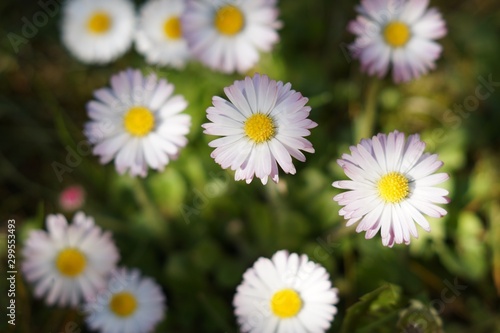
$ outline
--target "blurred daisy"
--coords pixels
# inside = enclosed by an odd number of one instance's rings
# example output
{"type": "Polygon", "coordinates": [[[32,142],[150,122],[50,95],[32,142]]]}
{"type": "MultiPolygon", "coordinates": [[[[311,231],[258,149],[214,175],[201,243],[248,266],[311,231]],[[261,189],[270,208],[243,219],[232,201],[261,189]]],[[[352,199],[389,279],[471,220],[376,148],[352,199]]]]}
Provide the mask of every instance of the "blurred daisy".
{"type": "Polygon", "coordinates": [[[67,212],[71,212],[75,211],[79,209],[83,206],[85,199],[85,191],[80,185],[76,185],[66,187],[60,194],[59,197],[59,205],[63,210],[67,212]]]}
{"type": "Polygon", "coordinates": [[[74,56],[81,61],[87,63],[106,63],[111,61],[123,54],[128,50],[131,45],[135,28],[135,14],[134,7],[131,1],[127,0],[69,0],[64,3],[62,29],[62,39],[65,45],[74,56]]]}
{"type": "Polygon", "coordinates": [[[435,61],[440,57],[442,47],[433,40],[446,36],[447,31],[445,23],[438,11],[433,8],[427,9],[429,0],[404,0],[400,1],[388,0],[362,0],[357,10],[360,15],[348,25],[348,30],[357,36],[355,41],[350,47],[353,56],[360,59],[363,71],[371,75],[385,76],[391,63],[393,67],[392,72],[393,80],[397,83],[411,80],[420,76],[435,68],[435,61]]]}
{"type": "Polygon", "coordinates": [[[327,331],[337,311],[335,305],[338,301],[338,290],[332,287],[329,275],[325,268],[309,260],[306,255],[299,255],[282,250],[275,253],[271,259],[259,258],[252,267],[245,272],[242,283],[237,287],[237,292],[233,301],[237,318],[242,332],[260,333],[265,332],[310,332],[319,333],[327,331]]]}
{"type": "Polygon", "coordinates": [[[185,0],[153,0],[145,3],[141,9],[139,20],[139,27],[136,36],[136,45],[138,52],[142,54],[146,57],[146,61],[151,64],[168,65],[177,68],[182,68],[190,55],[186,42],[182,35],[182,29],[180,20],[180,16],[184,9],[185,5],[185,0]]]}
{"type": "Polygon", "coordinates": [[[187,9],[183,15],[182,20],[185,36],[192,54],[211,69],[229,73],[236,71],[241,73],[245,72],[255,65],[259,59],[259,51],[269,52],[274,44],[280,39],[276,31],[281,25],[277,20],[278,12],[276,5],[276,0],[248,0],[244,1],[234,0],[187,0],[187,9]]]}
{"type": "Polygon", "coordinates": [[[189,131],[191,119],[189,115],[180,113],[188,106],[186,100],[180,95],[171,96],[175,87],[164,79],[158,80],[155,74],[144,77],[139,70],[128,69],[115,75],[111,78],[111,88],[103,88],[94,92],[96,100],[90,101],[87,105],[88,114],[92,120],[85,125],[85,134],[94,145],[93,153],[101,157],[100,161],[104,164],[114,159],[117,171],[122,174],[129,170],[130,174],[134,176],[139,175],[143,177],[147,175],[148,166],[157,170],[163,170],[170,160],[178,157],[180,149],[188,143],[185,136],[189,131]]]}
{"type": "Polygon", "coordinates": [[[212,135],[225,136],[209,143],[209,146],[217,148],[210,154],[223,169],[230,168],[236,170],[235,177],[236,181],[245,179],[248,184],[253,180],[254,175],[266,185],[269,175],[276,184],[279,180],[278,171],[278,163],[286,173],[295,174],[296,170],[293,166],[291,156],[303,162],[305,157],[301,150],[311,153],[315,152],[311,143],[303,137],[310,134],[309,129],[316,127],[316,123],[308,119],[311,108],[304,105],[309,101],[299,93],[291,89],[291,83],[284,84],[270,79],[265,75],[254,74],[253,78],[247,77],[241,81],[235,81],[234,84],[224,89],[229,101],[217,96],[213,97],[213,107],[207,108],[207,118],[212,122],[201,125],[205,128],[204,133],[212,135]]]}
{"type": "Polygon", "coordinates": [[[337,161],[351,180],[335,181],[332,186],[342,189],[350,190],[333,197],[343,207],[338,214],[347,219],[347,227],[358,222],[356,232],[366,231],[366,238],[371,239],[381,228],[382,244],[391,247],[395,244],[410,244],[410,236],[418,237],[415,221],[425,230],[430,231],[429,223],[422,214],[437,218],[446,215],[446,211],[434,203],[444,204],[450,202],[447,197],[448,191],[434,186],[447,180],[449,176],[445,173],[433,173],[443,165],[436,154],[423,153],[426,144],[421,141],[418,134],[410,135],[405,142],[405,134],[395,131],[388,134],[379,134],[371,139],[364,139],[356,147],[350,146],[351,155],[345,154],[337,161]]]}
{"type": "Polygon", "coordinates": [[[117,270],[109,281],[107,286],[95,300],[85,305],[85,311],[88,315],[86,318],[87,325],[93,330],[103,333],[124,333],[128,332],[141,333],[151,332],[159,321],[164,318],[165,306],[165,297],[159,285],[152,278],[141,277],[140,273],[137,269],[128,270],[123,268],[117,270]]]}
{"type": "Polygon", "coordinates": [[[48,231],[37,230],[30,232],[22,251],[24,259],[22,263],[22,270],[27,281],[35,285],[34,295],[40,299],[44,294],[46,303],[50,305],[57,304],[61,306],[77,306],[82,300],[94,297],[97,290],[106,284],[107,275],[114,269],[119,257],[118,252],[112,240],[110,232],[103,232],[99,227],[95,225],[92,217],[87,217],[81,211],[74,216],[72,225],[68,225],[67,221],[63,215],[48,215],[46,221],[48,231]]]}

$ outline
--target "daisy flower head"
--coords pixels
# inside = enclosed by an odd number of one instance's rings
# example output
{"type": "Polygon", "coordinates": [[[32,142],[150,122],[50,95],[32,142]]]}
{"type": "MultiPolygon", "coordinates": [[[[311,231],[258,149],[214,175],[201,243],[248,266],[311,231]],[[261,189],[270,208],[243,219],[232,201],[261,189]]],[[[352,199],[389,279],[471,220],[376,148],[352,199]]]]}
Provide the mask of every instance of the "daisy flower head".
{"type": "Polygon", "coordinates": [[[93,153],[100,156],[100,161],[103,165],[114,159],[117,171],[122,174],[128,170],[133,177],[138,175],[143,177],[147,175],[148,166],[156,170],[163,170],[170,160],[177,158],[181,148],[188,144],[185,136],[189,131],[191,119],[189,115],[181,113],[186,107],[187,103],[183,96],[177,95],[172,96],[174,86],[165,79],[158,80],[154,73],[144,77],[139,70],[128,69],[115,75],[111,79],[111,87],[99,89],[94,92],[95,100],[90,101],[87,105],[88,116],[92,119],[86,125],[84,131],[90,142],[94,144],[93,153]]]}
{"type": "Polygon", "coordinates": [[[84,309],[87,315],[85,320],[88,326],[93,330],[103,333],[123,333],[127,332],[142,333],[152,332],[155,326],[163,319],[166,308],[166,299],[159,285],[152,279],[148,277],[142,277],[140,273],[137,269],[130,269],[121,268],[113,272],[112,276],[109,280],[107,285],[95,299],[86,303],[84,309]]]}
{"type": "Polygon", "coordinates": [[[62,38],[63,42],[68,49],[76,58],[85,63],[95,63],[102,64],[110,62],[125,53],[131,45],[135,28],[135,11],[132,2],[128,0],[69,0],[64,3],[63,11],[62,32],[62,38]]]}
{"type": "Polygon", "coordinates": [[[183,68],[186,62],[190,57],[190,53],[187,46],[187,43],[183,36],[180,16],[184,10],[185,4],[185,0],[150,0],[143,5],[140,12],[138,25],[138,29],[135,40],[137,51],[146,57],[146,61],[150,64],[167,65],[176,68],[183,68]]]}
{"type": "Polygon", "coordinates": [[[228,101],[217,96],[213,97],[213,105],[207,109],[207,118],[212,122],[203,124],[205,134],[223,136],[210,142],[208,146],[216,148],[211,155],[224,169],[229,168],[236,171],[235,180],[244,180],[248,183],[252,182],[254,176],[261,179],[262,183],[266,184],[269,176],[276,184],[279,180],[278,169],[278,163],[285,173],[295,174],[296,170],[292,162],[291,156],[303,162],[305,157],[301,150],[314,154],[313,146],[304,136],[310,135],[310,129],[318,125],[308,118],[311,108],[304,105],[309,101],[302,94],[291,89],[291,84],[278,81],[271,80],[265,75],[254,74],[253,78],[247,77],[224,89],[228,101]]]}
{"type": "Polygon", "coordinates": [[[353,56],[360,59],[363,72],[380,77],[386,76],[391,63],[393,80],[397,83],[409,81],[427,73],[431,69],[435,69],[435,62],[440,56],[442,48],[435,40],[445,36],[447,32],[445,23],[437,9],[433,8],[428,9],[429,0],[362,0],[357,9],[359,16],[348,24],[348,30],[357,36],[355,42],[349,46],[353,56]]]}
{"type": "Polygon", "coordinates": [[[187,42],[193,56],[212,69],[227,73],[237,72],[244,73],[257,63],[259,59],[259,51],[269,52],[279,39],[277,31],[282,25],[277,19],[279,13],[276,4],[276,0],[187,0],[187,8],[182,17],[182,21],[187,42]]]}
{"type": "Polygon", "coordinates": [[[72,224],[68,224],[66,218],[62,215],[48,215],[46,221],[47,231],[37,230],[30,232],[22,251],[23,258],[22,270],[26,280],[34,285],[34,295],[39,298],[45,296],[46,303],[50,305],[56,304],[60,306],[76,306],[86,299],[92,298],[98,290],[105,285],[108,274],[114,269],[119,257],[118,251],[113,242],[109,232],[103,232],[100,227],[96,226],[92,217],[87,217],[83,212],[79,212],[74,216],[72,224]]]}
{"type": "Polygon", "coordinates": [[[356,232],[366,231],[365,238],[370,239],[381,230],[382,244],[391,247],[395,244],[410,244],[410,236],[418,238],[415,222],[425,230],[430,232],[430,226],[423,214],[437,218],[446,215],[446,210],[436,204],[445,204],[449,202],[447,190],[434,186],[447,180],[449,176],[445,173],[435,173],[443,164],[436,154],[423,153],[425,148],[425,143],[421,141],[418,134],[410,135],[406,141],[404,133],[396,131],[387,134],[379,134],[369,139],[364,139],[356,146],[350,146],[351,155],[345,154],[337,162],[351,180],[335,181],[332,185],[337,188],[349,190],[333,197],[342,207],[338,213],[347,220],[347,227],[357,223],[356,232]]]}
{"type": "Polygon", "coordinates": [[[237,291],[233,301],[236,316],[242,332],[258,333],[265,332],[311,332],[318,333],[325,332],[330,326],[337,311],[335,305],[338,301],[338,290],[332,287],[329,275],[325,268],[309,260],[307,255],[289,254],[285,249],[275,253],[271,259],[265,258],[259,258],[252,267],[244,273],[242,283],[237,287],[237,291]]]}

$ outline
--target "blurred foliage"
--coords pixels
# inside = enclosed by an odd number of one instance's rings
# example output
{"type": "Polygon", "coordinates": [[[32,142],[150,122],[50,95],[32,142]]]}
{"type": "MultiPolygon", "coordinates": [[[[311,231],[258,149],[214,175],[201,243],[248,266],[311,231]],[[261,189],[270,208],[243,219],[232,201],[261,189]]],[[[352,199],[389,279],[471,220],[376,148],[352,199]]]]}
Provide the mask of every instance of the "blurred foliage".
{"type": "MultiPolygon", "coordinates": [[[[297,176],[281,175],[279,185],[235,182],[232,173],[223,170],[210,158],[209,137],[202,134],[201,124],[206,122],[205,111],[214,95],[223,96],[223,88],[244,76],[215,74],[194,61],[183,71],[148,66],[134,50],[107,66],[86,66],[74,60],[60,44],[59,13],[16,51],[6,34],[21,34],[24,16],[29,20],[40,9],[35,1],[1,1],[0,6],[0,128],[4,140],[0,140],[0,214],[2,221],[0,244],[3,273],[6,244],[4,221],[16,218],[18,240],[22,243],[30,229],[43,228],[45,215],[60,212],[56,197],[65,186],[80,183],[88,194],[83,211],[95,218],[98,224],[114,233],[123,266],[136,267],[160,282],[168,299],[168,314],[155,332],[236,332],[237,328],[231,300],[245,270],[260,256],[269,256],[281,248],[310,255],[311,259],[325,266],[340,294],[339,312],[329,332],[500,332],[500,168],[500,86],[495,86],[490,96],[471,112],[458,112],[455,107],[474,94],[482,76],[500,82],[500,42],[500,6],[497,0],[432,1],[442,12],[448,24],[449,35],[440,41],[444,49],[435,71],[409,84],[394,85],[390,79],[377,80],[359,73],[359,62],[351,60],[345,46],[354,39],[345,30],[346,23],[355,16],[352,0],[281,1],[281,41],[272,53],[264,55],[254,70],[292,84],[293,88],[310,98],[311,118],[319,124],[310,137],[317,151],[304,163],[296,162],[297,176]],[[330,186],[334,180],[346,178],[335,160],[363,135],[394,130],[421,134],[429,152],[438,153],[445,164],[443,170],[452,176],[445,186],[450,192],[451,202],[446,208],[449,214],[443,219],[430,219],[432,232],[419,231],[420,237],[408,247],[383,248],[379,236],[369,241],[345,226],[331,197],[340,192],[330,186]],[[85,105],[95,89],[107,85],[111,75],[130,66],[167,78],[190,103],[186,111],[193,118],[188,147],[161,173],[151,171],[145,180],[116,175],[113,163],[103,166],[79,144],[86,143],[81,129],[87,120],[85,105]],[[376,114],[374,129],[363,125],[359,119],[370,106],[376,114]],[[76,164],[58,180],[51,163],[76,164]],[[452,283],[467,286],[457,294],[449,294],[452,283]],[[77,152],[74,162],[71,151],[77,152]],[[421,327],[423,317],[427,326],[421,327]]],[[[21,274],[17,275],[17,326],[8,328],[2,311],[0,331],[36,332],[62,332],[68,322],[75,321],[82,332],[87,332],[78,311],[48,307],[34,297],[21,274]]],[[[0,308],[5,309],[7,300],[2,294],[0,308]]]]}

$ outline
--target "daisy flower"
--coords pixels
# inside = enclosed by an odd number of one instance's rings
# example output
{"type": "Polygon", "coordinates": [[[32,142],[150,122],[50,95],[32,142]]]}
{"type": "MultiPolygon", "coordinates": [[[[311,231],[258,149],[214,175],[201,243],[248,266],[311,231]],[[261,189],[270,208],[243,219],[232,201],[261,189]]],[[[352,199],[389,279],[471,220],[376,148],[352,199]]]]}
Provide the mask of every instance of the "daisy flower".
{"type": "Polygon", "coordinates": [[[139,25],[135,40],[137,51],[145,56],[147,62],[151,64],[168,65],[176,68],[180,68],[184,67],[187,59],[189,59],[190,55],[186,42],[182,35],[182,28],[180,20],[180,16],[184,9],[185,5],[185,0],[152,0],[145,3],[141,9],[139,19],[139,25]]]}
{"type": "Polygon", "coordinates": [[[166,299],[160,287],[153,279],[141,276],[140,272],[135,269],[130,270],[122,268],[114,272],[113,276],[109,281],[106,288],[104,288],[95,300],[87,302],[84,308],[87,315],[85,320],[87,324],[91,329],[104,333],[124,333],[128,332],[141,333],[151,332],[154,328],[164,317],[166,299]]]}
{"type": "Polygon", "coordinates": [[[309,260],[307,255],[299,255],[282,250],[275,253],[271,259],[265,258],[259,258],[254,265],[243,274],[243,281],[237,288],[237,292],[233,301],[236,316],[242,332],[260,333],[265,332],[299,332],[318,333],[325,332],[330,326],[337,311],[335,305],[338,301],[338,290],[332,287],[329,275],[325,268],[309,260]]]}
{"type": "Polygon", "coordinates": [[[345,154],[337,162],[351,180],[335,181],[332,186],[342,189],[350,190],[333,197],[342,207],[339,214],[348,220],[347,227],[358,222],[356,232],[366,231],[366,238],[370,239],[381,229],[382,244],[391,247],[395,244],[410,244],[410,236],[418,237],[415,222],[425,230],[430,232],[430,226],[423,214],[438,218],[446,215],[447,211],[434,203],[444,204],[449,202],[448,191],[434,186],[447,180],[449,176],[445,173],[433,173],[443,165],[436,154],[423,153],[425,146],[418,134],[411,135],[405,141],[405,135],[397,131],[387,134],[379,134],[371,139],[364,139],[356,147],[350,146],[351,155],[345,154]]]}
{"type": "Polygon", "coordinates": [[[295,174],[296,170],[293,166],[291,156],[303,162],[305,157],[301,150],[314,154],[313,146],[308,140],[302,137],[310,134],[309,129],[316,127],[316,123],[308,119],[311,108],[305,105],[309,100],[291,88],[291,83],[285,84],[271,80],[265,75],[254,74],[253,78],[247,77],[241,81],[235,81],[234,84],[224,89],[229,101],[217,96],[213,97],[213,107],[207,108],[207,118],[212,122],[201,125],[205,128],[204,133],[212,135],[225,136],[209,143],[209,146],[217,148],[210,154],[223,169],[230,168],[236,171],[235,176],[236,181],[245,179],[248,184],[253,180],[254,175],[266,185],[269,175],[276,184],[279,180],[278,171],[278,163],[286,173],[295,174]]]}
{"type": "Polygon", "coordinates": [[[237,72],[244,73],[257,63],[259,59],[259,51],[269,52],[278,41],[279,37],[276,30],[282,26],[277,20],[278,10],[276,6],[276,0],[187,0],[187,9],[182,16],[182,21],[186,40],[193,55],[210,68],[227,73],[237,72]]]}
{"type": "Polygon", "coordinates": [[[391,62],[393,79],[397,83],[408,81],[420,76],[435,68],[435,61],[440,57],[442,47],[433,40],[446,36],[447,31],[445,23],[440,14],[435,8],[427,9],[429,0],[404,0],[400,1],[388,0],[362,0],[357,10],[360,15],[348,25],[348,30],[356,36],[356,40],[350,47],[353,56],[360,59],[363,71],[371,75],[385,76],[391,62]]]}
{"type": "Polygon", "coordinates": [[[95,225],[93,217],[86,217],[82,212],[78,212],[73,218],[73,222],[70,226],[63,215],[48,215],[46,221],[47,231],[37,230],[30,233],[27,239],[22,252],[24,259],[22,263],[22,270],[26,280],[35,285],[34,295],[39,298],[45,295],[46,303],[50,305],[57,304],[61,306],[77,306],[84,299],[92,298],[97,291],[106,284],[107,275],[114,269],[119,257],[118,252],[112,240],[110,232],[103,232],[99,227],[95,225]]]}
{"type": "Polygon", "coordinates": [[[94,144],[93,154],[100,156],[100,161],[104,164],[114,159],[117,171],[122,174],[129,170],[132,176],[140,175],[144,178],[147,174],[148,166],[157,170],[163,170],[170,160],[178,157],[181,148],[188,144],[185,136],[189,131],[191,119],[189,115],[180,113],[188,106],[186,100],[180,95],[171,96],[175,87],[164,79],[158,80],[155,74],[144,77],[139,70],[130,69],[114,75],[111,79],[111,88],[103,88],[94,92],[95,100],[90,101],[87,105],[88,114],[92,120],[86,124],[84,131],[90,142],[94,144]]]}
{"type": "Polygon", "coordinates": [[[87,63],[97,63],[102,64],[110,62],[125,53],[131,45],[135,28],[135,11],[132,2],[128,0],[69,0],[64,3],[62,29],[62,39],[64,44],[75,57],[81,61],[87,63]]]}

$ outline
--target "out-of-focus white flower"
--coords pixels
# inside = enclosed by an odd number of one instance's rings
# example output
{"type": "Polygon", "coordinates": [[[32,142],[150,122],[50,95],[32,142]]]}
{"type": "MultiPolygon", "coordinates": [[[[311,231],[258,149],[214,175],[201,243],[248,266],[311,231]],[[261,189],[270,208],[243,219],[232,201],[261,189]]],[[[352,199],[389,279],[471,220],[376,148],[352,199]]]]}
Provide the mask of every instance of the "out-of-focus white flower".
{"type": "Polygon", "coordinates": [[[440,56],[442,48],[435,40],[445,36],[447,31],[445,23],[440,14],[435,8],[427,9],[429,0],[363,0],[357,10],[360,15],[348,24],[348,30],[356,35],[356,40],[350,47],[353,56],[360,59],[362,71],[366,72],[371,75],[385,76],[391,63],[393,80],[397,83],[412,80],[426,73],[435,67],[435,62],[440,56]]]}
{"type": "Polygon", "coordinates": [[[115,59],[125,53],[131,46],[135,29],[135,10],[132,2],[128,0],[69,0],[64,3],[63,11],[62,36],[63,43],[76,58],[85,63],[107,63],[115,59]]]}

